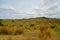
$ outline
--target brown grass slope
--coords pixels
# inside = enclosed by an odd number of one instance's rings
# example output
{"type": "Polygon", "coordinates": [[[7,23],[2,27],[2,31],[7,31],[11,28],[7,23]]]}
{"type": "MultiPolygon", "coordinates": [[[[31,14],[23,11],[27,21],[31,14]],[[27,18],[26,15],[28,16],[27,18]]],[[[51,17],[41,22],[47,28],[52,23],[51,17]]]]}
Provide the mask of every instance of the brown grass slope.
{"type": "MultiPolygon", "coordinates": [[[[54,18],[40,17],[39,18],[35,18],[25,19],[0,19],[0,34],[3,35],[19,35],[23,34],[24,39],[25,37],[27,38],[23,40],[38,40],[36,39],[41,40],[58,40],[56,39],[60,40],[59,37],[60,39],[60,19],[54,18]]],[[[19,37],[18,40],[20,40],[19,37]]],[[[12,38],[13,38],[13,37],[12,36],[12,38]]]]}

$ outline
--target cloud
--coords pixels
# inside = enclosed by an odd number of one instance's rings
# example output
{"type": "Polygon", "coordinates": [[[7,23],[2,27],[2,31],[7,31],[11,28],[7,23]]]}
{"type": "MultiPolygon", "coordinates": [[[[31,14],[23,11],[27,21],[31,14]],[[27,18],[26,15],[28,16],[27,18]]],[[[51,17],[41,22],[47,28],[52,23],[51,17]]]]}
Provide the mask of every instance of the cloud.
{"type": "Polygon", "coordinates": [[[60,16],[59,12],[60,14],[60,7],[59,3],[54,0],[42,0],[42,3],[41,1],[40,6],[39,4],[37,9],[35,9],[35,10],[38,15],[38,16],[42,16],[53,17],[57,17],[59,14],[60,16]]]}
{"type": "Polygon", "coordinates": [[[11,5],[4,4],[0,6],[0,10],[4,12],[4,11],[11,13],[11,14],[18,14],[19,12],[12,6],[11,5]],[[5,10],[3,11],[3,10],[5,10]]]}
{"type": "Polygon", "coordinates": [[[0,6],[0,8],[7,9],[13,9],[15,8],[10,5],[4,4],[0,6]]]}
{"type": "Polygon", "coordinates": [[[1,14],[0,18],[5,18],[3,19],[8,18],[6,19],[14,18],[12,19],[17,18],[28,18],[33,17],[33,14],[32,14],[25,12],[20,12],[16,10],[13,6],[4,4],[5,5],[1,5],[0,10],[0,14],[1,14]]]}
{"type": "Polygon", "coordinates": [[[38,7],[34,9],[36,10],[29,12],[25,12],[21,11],[23,12],[16,10],[17,8],[16,9],[11,5],[4,4],[0,6],[0,14],[2,14],[0,17],[1,19],[1,17],[8,18],[26,18],[39,17],[45,16],[46,17],[58,17],[59,19],[60,15],[60,8],[59,3],[54,0],[41,0],[41,2],[38,6],[38,7]]]}
{"type": "Polygon", "coordinates": [[[13,6],[5,4],[1,5],[0,6],[0,18],[4,19],[3,18],[5,19],[6,18],[10,19],[8,18],[12,18],[16,15],[13,14],[19,14],[19,12],[17,12],[15,8],[13,6]]]}

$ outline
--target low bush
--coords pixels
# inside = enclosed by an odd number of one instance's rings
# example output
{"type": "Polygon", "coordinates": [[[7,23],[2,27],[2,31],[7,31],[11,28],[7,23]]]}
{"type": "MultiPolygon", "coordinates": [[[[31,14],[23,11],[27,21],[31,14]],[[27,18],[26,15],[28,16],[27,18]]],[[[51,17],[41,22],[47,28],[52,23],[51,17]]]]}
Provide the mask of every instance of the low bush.
{"type": "Polygon", "coordinates": [[[56,25],[53,25],[49,27],[52,28],[52,29],[56,27],[56,25]]]}
{"type": "Polygon", "coordinates": [[[29,25],[32,27],[35,25],[33,24],[29,25]]]}
{"type": "Polygon", "coordinates": [[[4,26],[5,25],[1,22],[0,21],[0,26],[4,26]]]}

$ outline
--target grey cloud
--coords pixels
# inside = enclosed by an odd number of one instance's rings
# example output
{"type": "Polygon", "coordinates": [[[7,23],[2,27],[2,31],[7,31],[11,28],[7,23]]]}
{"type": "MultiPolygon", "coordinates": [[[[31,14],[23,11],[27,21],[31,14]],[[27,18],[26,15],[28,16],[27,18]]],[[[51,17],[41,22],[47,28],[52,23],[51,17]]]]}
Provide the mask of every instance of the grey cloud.
{"type": "Polygon", "coordinates": [[[43,16],[52,17],[56,17],[60,15],[60,6],[57,4],[59,3],[54,0],[43,0],[42,4],[41,2],[40,5],[39,4],[37,9],[35,9],[35,10],[38,15],[39,16],[43,16]]]}

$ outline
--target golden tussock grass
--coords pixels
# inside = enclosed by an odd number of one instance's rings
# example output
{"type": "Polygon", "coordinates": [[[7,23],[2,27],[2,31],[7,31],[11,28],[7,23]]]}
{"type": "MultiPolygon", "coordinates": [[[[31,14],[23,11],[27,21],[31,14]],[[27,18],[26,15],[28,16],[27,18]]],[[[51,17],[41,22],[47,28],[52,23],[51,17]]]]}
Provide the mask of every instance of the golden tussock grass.
{"type": "Polygon", "coordinates": [[[46,26],[42,25],[44,26],[40,26],[40,35],[39,36],[40,40],[53,40],[53,35],[51,31],[52,31],[49,27],[45,25],[46,26]]]}
{"type": "Polygon", "coordinates": [[[23,30],[19,27],[0,27],[0,34],[11,35],[15,35],[18,34],[16,35],[21,34],[23,33],[23,30]]]}

